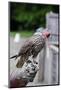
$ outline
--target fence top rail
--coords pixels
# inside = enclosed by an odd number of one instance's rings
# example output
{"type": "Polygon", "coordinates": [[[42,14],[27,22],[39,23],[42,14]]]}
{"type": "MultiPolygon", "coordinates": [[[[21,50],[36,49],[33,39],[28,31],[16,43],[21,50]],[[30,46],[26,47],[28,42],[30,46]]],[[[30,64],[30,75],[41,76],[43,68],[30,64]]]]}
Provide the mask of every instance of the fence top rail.
{"type": "Polygon", "coordinates": [[[53,45],[50,45],[50,48],[58,53],[59,50],[57,49],[59,48],[53,45]]]}
{"type": "Polygon", "coordinates": [[[59,34],[57,34],[51,33],[51,35],[59,36],[59,34]]]}

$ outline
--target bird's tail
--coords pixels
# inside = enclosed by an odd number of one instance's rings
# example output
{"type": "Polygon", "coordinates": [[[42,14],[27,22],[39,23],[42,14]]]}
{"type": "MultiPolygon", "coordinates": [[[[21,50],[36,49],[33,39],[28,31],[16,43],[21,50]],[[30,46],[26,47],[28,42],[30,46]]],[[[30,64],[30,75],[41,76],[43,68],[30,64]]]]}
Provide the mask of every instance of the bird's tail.
{"type": "Polygon", "coordinates": [[[15,58],[15,61],[17,59],[18,55],[13,55],[15,56],[10,57],[10,59],[15,58]]]}
{"type": "Polygon", "coordinates": [[[26,60],[26,57],[22,56],[21,56],[16,65],[17,68],[22,68],[23,65],[26,60]]]}

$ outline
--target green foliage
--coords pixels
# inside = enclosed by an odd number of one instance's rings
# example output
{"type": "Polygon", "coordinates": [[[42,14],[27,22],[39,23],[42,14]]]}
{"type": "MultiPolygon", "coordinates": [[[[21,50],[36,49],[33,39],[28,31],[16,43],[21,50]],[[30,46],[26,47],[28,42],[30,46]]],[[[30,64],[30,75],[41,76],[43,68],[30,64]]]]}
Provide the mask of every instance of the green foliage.
{"type": "MultiPolygon", "coordinates": [[[[17,30],[18,29],[19,29],[20,26],[20,29],[24,30],[25,29],[29,29],[27,30],[31,29],[32,30],[36,28],[41,26],[45,27],[45,16],[47,12],[52,11],[56,13],[60,12],[59,11],[59,6],[57,5],[51,5],[37,4],[32,4],[28,3],[30,4],[26,3],[19,3],[11,2],[10,5],[10,20],[14,20],[18,22],[21,22],[22,24],[18,26],[17,30]]],[[[15,27],[15,25],[12,26],[15,27]]]]}
{"type": "Polygon", "coordinates": [[[27,31],[29,30],[23,31],[23,30],[19,32],[10,32],[10,36],[15,37],[16,33],[19,33],[21,37],[28,37],[32,36],[34,32],[32,31],[27,31]]]}

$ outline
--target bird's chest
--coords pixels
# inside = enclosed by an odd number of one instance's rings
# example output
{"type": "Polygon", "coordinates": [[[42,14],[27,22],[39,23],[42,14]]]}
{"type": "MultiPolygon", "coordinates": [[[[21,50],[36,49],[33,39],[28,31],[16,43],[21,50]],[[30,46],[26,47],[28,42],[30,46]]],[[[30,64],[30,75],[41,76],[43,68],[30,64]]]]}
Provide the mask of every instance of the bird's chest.
{"type": "Polygon", "coordinates": [[[40,50],[44,47],[45,43],[45,39],[40,37],[39,35],[38,37],[36,36],[34,37],[33,37],[32,41],[34,45],[33,48],[35,52],[40,52],[40,50]]]}

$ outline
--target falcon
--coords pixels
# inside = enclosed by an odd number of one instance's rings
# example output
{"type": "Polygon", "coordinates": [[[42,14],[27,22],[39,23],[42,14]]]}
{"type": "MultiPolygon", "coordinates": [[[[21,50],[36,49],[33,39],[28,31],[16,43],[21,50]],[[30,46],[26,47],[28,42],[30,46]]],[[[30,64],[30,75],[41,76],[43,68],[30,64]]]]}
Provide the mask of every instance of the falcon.
{"type": "Polygon", "coordinates": [[[10,59],[15,58],[16,60],[19,56],[20,58],[17,63],[17,65],[16,63],[17,68],[21,68],[25,62],[29,59],[29,56],[33,56],[32,57],[35,62],[35,59],[41,50],[45,47],[46,39],[49,38],[50,34],[48,31],[44,31],[42,32],[38,32],[34,33],[34,35],[26,40],[22,46],[18,54],[10,58],[10,59]]]}

